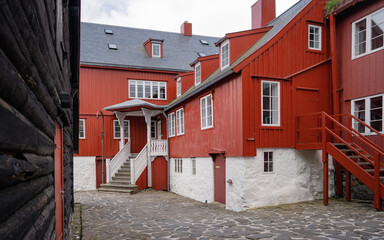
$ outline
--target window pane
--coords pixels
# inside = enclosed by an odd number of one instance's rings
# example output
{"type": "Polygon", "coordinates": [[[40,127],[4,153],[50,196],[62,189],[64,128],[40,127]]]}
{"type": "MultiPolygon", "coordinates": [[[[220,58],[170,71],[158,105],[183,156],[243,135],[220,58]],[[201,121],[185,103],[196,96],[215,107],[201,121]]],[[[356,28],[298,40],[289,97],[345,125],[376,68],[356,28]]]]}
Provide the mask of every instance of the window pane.
{"type": "Polygon", "coordinates": [[[129,97],[131,98],[135,98],[136,96],[136,81],[129,81],[129,95],[130,93],[129,97]]]}
{"type": "Polygon", "coordinates": [[[263,124],[271,124],[271,112],[269,111],[263,111],[263,124]]]}
{"type": "Polygon", "coordinates": [[[124,120],[124,137],[127,138],[129,137],[129,122],[126,120],[124,120]]]}
{"type": "Polygon", "coordinates": [[[120,126],[118,121],[116,120],[113,121],[114,127],[114,138],[120,138],[120,126]]]}
{"type": "Polygon", "coordinates": [[[152,121],[151,122],[151,138],[156,138],[156,122],[152,121]]]}
{"type": "Polygon", "coordinates": [[[166,94],[165,83],[161,82],[160,85],[160,99],[165,99],[166,98],[166,94]]]}
{"type": "Polygon", "coordinates": [[[269,165],[269,170],[268,168],[269,172],[273,172],[273,162],[270,162],[269,165]]]}
{"type": "Polygon", "coordinates": [[[263,110],[269,110],[271,109],[270,98],[268,97],[263,97],[263,110]]]}
{"type": "Polygon", "coordinates": [[[157,99],[159,98],[158,91],[159,93],[159,83],[157,82],[153,82],[152,85],[152,98],[157,99]]]}
{"type": "Polygon", "coordinates": [[[383,41],[384,23],[384,10],[383,10],[371,16],[371,38],[372,36],[371,46],[372,50],[382,47],[383,47],[383,41]]]}
{"type": "Polygon", "coordinates": [[[363,20],[355,24],[355,55],[359,55],[365,53],[366,51],[366,19],[363,20]]]}
{"type": "Polygon", "coordinates": [[[264,172],[268,172],[268,162],[265,162],[264,165],[264,172]]]}
{"type": "Polygon", "coordinates": [[[278,115],[279,115],[278,111],[272,111],[272,124],[278,124],[278,115]]]}
{"type": "Polygon", "coordinates": [[[265,96],[269,96],[270,94],[270,83],[263,83],[263,95],[265,96]]]}
{"type": "Polygon", "coordinates": [[[151,82],[145,82],[145,98],[151,98],[151,82]]]}
{"type": "Polygon", "coordinates": [[[181,79],[178,79],[177,82],[177,96],[181,95],[181,79]]]}
{"type": "Polygon", "coordinates": [[[141,81],[137,81],[137,97],[139,98],[143,98],[143,82],[141,81]]]}
{"type": "Polygon", "coordinates": [[[365,100],[363,99],[364,100],[355,101],[355,111],[364,111],[365,109],[365,100]]]}

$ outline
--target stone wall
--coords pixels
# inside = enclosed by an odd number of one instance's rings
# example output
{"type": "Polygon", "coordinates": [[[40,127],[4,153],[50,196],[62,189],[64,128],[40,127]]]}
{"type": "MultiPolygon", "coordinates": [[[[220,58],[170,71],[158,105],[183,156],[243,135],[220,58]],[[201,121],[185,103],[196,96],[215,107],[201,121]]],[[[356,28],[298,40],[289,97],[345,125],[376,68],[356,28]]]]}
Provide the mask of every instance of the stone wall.
{"type": "Polygon", "coordinates": [[[74,157],[74,191],[96,190],[96,157],[92,156],[88,157],[74,157]]]}

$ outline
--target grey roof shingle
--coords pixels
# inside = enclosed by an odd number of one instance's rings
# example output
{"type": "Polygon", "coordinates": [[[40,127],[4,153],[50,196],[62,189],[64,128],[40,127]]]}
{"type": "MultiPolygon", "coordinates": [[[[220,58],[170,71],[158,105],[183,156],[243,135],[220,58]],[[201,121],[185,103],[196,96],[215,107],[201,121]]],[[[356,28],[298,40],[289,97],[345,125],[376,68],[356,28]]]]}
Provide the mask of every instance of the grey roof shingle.
{"type": "Polygon", "coordinates": [[[179,33],[165,32],[152,30],[115,26],[81,22],[81,55],[80,60],[82,64],[119,67],[176,71],[184,72],[194,70],[189,64],[199,57],[198,52],[203,52],[207,55],[217,54],[219,50],[214,44],[221,38],[195,35],[191,36],[185,36],[179,33]],[[157,39],[164,39],[163,46],[163,58],[150,58],[143,44],[148,38],[157,39]],[[116,50],[110,50],[107,45],[111,43],[116,44],[118,49],[116,50]],[[109,34],[105,34],[104,29],[112,29],[113,35],[109,34]],[[205,45],[200,42],[200,39],[207,41],[210,45],[205,45]]]}

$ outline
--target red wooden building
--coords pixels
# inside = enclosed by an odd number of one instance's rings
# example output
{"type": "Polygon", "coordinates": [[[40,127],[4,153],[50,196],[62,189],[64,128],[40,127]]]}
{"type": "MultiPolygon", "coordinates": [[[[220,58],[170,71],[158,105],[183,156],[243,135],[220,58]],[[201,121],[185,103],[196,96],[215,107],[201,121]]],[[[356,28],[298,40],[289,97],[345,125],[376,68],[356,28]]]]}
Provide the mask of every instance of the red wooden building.
{"type": "MultiPolygon", "coordinates": [[[[173,41],[157,35],[142,37],[143,46],[140,51],[148,53],[148,62],[136,57],[133,62],[141,67],[132,67],[131,57],[114,57],[115,51],[105,53],[102,64],[90,63],[83,60],[80,88],[80,115],[86,119],[85,135],[88,128],[92,135],[81,143],[80,156],[91,156],[100,155],[100,123],[94,116],[99,109],[114,111],[122,126],[124,117],[128,120],[128,144],[119,146],[130,150],[118,152],[124,158],[141,151],[130,163],[131,183],[137,184],[142,188],[163,182],[168,177],[170,191],[204,202],[218,201],[226,204],[227,209],[238,211],[252,207],[295,202],[323,198],[327,205],[328,193],[333,194],[333,177],[327,177],[336,173],[337,194],[341,194],[341,176],[345,173],[347,177],[347,199],[349,199],[350,172],[374,191],[377,209],[384,196],[383,185],[380,181],[380,159],[383,153],[382,130],[382,97],[383,91],[382,70],[378,63],[382,61],[382,31],[383,27],[382,3],[367,1],[347,1],[331,14],[325,14],[325,0],[302,0],[279,16],[275,18],[275,0],[260,0],[252,6],[252,30],[226,34],[222,39],[215,39],[216,50],[208,40],[199,38],[199,47],[208,46],[211,52],[198,50],[189,54],[193,58],[183,70],[175,70],[180,62],[174,62],[166,69],[160,69],[157,64],[167,57],[167,42],[173,41]],[[351,18],[358,22],[361,17],[367,22],[374,18],[376,23],[367,26],[368,32],[376,35],[375,40],[358,56],[351,57],[351,18]],[[145,80],[165,82],[167,87],[165,100],[154,100],[145,96],[152,85],[145,80]],[[111,58],[125,64],[123,68],[109,63],[111,58]],[[361,117],[362,98],[369,105],[365,105],[365,118],[361,117]],[[354,88],[357,84],[362,86],[359,91],[354,88]],[[371,66],[369,61],[374,61],[378,65],[371,66]],[[363,121],[353,118],[351,113],[363,121]],[[347,81],[355,81],[352,86],[347,81]],[[161,135],[161,140],[153,140],[161,135]]],[[[112,157],[118,150],[118,140],[108,139],[105,156],[112,157]]],[[[105,135],[112,135],[114,115],[104,112],[107,116],[105,135]]],[[[105,34],[106,42],[111,35],[105,34]]],[[[101,32],[104,26],[98,26],[101,32]]]]}

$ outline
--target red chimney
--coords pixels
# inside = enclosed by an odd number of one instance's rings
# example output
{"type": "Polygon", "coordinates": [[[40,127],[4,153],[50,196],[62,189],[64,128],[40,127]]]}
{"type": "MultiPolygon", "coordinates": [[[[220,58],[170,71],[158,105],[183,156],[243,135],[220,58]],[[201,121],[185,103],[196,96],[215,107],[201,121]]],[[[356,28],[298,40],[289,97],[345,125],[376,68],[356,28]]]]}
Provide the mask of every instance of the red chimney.
{"type": "Polygon", "coordinates": [[[259,0],[251,7],[252,17],[252,29],[260,28],[265,27],[267,23],[268,23],[276,17],[275,8],[275,0],[259,0]]]}
{"type": "Polygon", "coordinates": [[[186,21],[181,25],[180,30],[181,34],[182,34],[186,36],[192,36],[192,23],[188,23],[188,21],[186,21]]]}

